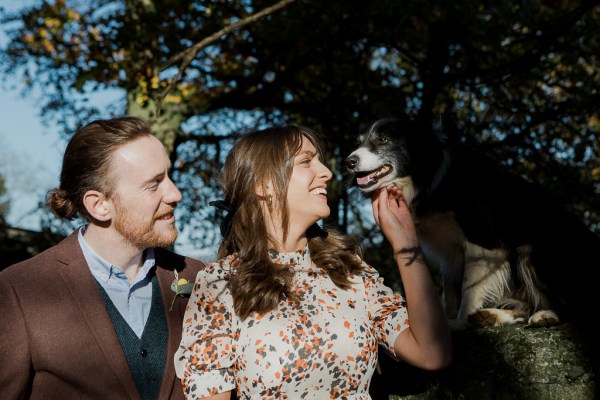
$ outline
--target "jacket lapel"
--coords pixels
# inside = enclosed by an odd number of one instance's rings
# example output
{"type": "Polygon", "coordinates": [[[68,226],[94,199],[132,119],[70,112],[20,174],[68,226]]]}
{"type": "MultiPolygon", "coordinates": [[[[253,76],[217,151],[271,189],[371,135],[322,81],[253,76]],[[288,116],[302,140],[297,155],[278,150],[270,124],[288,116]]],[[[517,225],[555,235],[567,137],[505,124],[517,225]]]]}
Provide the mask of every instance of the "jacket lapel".
{"type": "Polygon", "coordinates": [[[78,242],[78,229],[59,244],[59,261],[65,265],[60,272],[73,297],[73,301],[79,308],[89,331],[89,335],[95,338],[98,346],[104,358],[102,358],[110,369],[117,377],[128,398],[135,399],[140,398],[126,360],[105,305],[84,257],[78,242]]]}

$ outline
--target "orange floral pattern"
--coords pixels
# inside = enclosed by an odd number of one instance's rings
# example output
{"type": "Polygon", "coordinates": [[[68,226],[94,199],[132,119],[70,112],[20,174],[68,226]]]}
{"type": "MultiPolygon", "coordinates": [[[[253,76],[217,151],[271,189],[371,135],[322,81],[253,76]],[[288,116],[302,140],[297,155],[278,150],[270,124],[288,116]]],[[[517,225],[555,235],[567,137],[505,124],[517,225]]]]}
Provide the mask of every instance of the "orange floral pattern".
{"type": "Polygon", "coordinates": [[[403,298],[384,285],[376,270],[365,263],[363,273],[352,278],[352,288],[348,290],[339,289],[322,270],[313,264],[307,248],[300,252],[272,254],[273,260],[294,269],[294,289],[301,301],[297,302],[282,301],[278,309],[262,315],[254,315],[242,321],[235,315],[228,280],[236,259],[232,256],[209,265],[199,273],[185,314],[182,340],[175,357],[175,365],[187,398],[193,399],[235,389],[239,399],[369,399],[368,389],[377,360],[377,351],[379,343],[393,356],[393,343],[400,332],[408,326],[406,306],[403,298]]]}

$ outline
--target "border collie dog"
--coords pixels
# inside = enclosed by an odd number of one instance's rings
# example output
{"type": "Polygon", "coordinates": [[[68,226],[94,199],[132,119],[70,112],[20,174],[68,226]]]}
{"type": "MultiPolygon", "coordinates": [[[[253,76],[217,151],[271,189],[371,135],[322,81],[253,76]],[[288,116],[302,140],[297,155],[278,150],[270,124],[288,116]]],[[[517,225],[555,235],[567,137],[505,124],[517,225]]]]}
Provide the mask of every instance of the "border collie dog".
{"type": "Polygon", "coordinates": [[[371,124],[359,135],[357,146],[345,161],[348,172],[353,182],[367,195],[380,188],[392,185],[399,187],[411,210],[425,261],[441,278],[443,285],[443,299],[452,329],[462,329],[470,326],[495,326],[524,322],[531,326],[553,326],[580,315],[591,320],[597,314],[600,283],[600,238],[542,189],[533,184],[459,145],[451,145],[441,132],[433,128],[421,129],[416,122],[387,117],[371,124]]]}

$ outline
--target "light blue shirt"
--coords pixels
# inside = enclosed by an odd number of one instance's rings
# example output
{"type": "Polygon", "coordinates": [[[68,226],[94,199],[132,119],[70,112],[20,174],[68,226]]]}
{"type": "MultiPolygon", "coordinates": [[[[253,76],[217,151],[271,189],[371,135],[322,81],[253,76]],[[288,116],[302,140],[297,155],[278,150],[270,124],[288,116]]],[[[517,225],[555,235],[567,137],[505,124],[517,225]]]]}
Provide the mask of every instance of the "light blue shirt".
{"type": "Polygon", "coordinates": [[[87,226],[82,226],[78,234],[78,240],[91,273],[104,289],[119,312],[140,339],[150,312],[152,297],[152,287],[151,280],[155,264],[155,259],[153,249],[149,248],[144,251],[144,262],[134,281],[130,283],[122,269],[118,266],[113,265],[101,257],[88,245],[83,236],[87,226]]]}

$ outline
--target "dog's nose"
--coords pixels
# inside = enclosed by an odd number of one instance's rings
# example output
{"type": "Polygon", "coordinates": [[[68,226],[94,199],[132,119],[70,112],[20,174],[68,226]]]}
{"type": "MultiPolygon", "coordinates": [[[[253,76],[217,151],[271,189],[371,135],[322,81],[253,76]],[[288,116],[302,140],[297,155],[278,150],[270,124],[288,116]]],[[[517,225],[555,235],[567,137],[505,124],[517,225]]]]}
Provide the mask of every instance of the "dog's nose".
{"type": "Polygon", "coordinates": [[[355,156],[348,156],[350,157],[346,158],[345,163],[348,169],[354,169],[357,165],[359,160],[358,156],[353,155],[355,156]]]}

